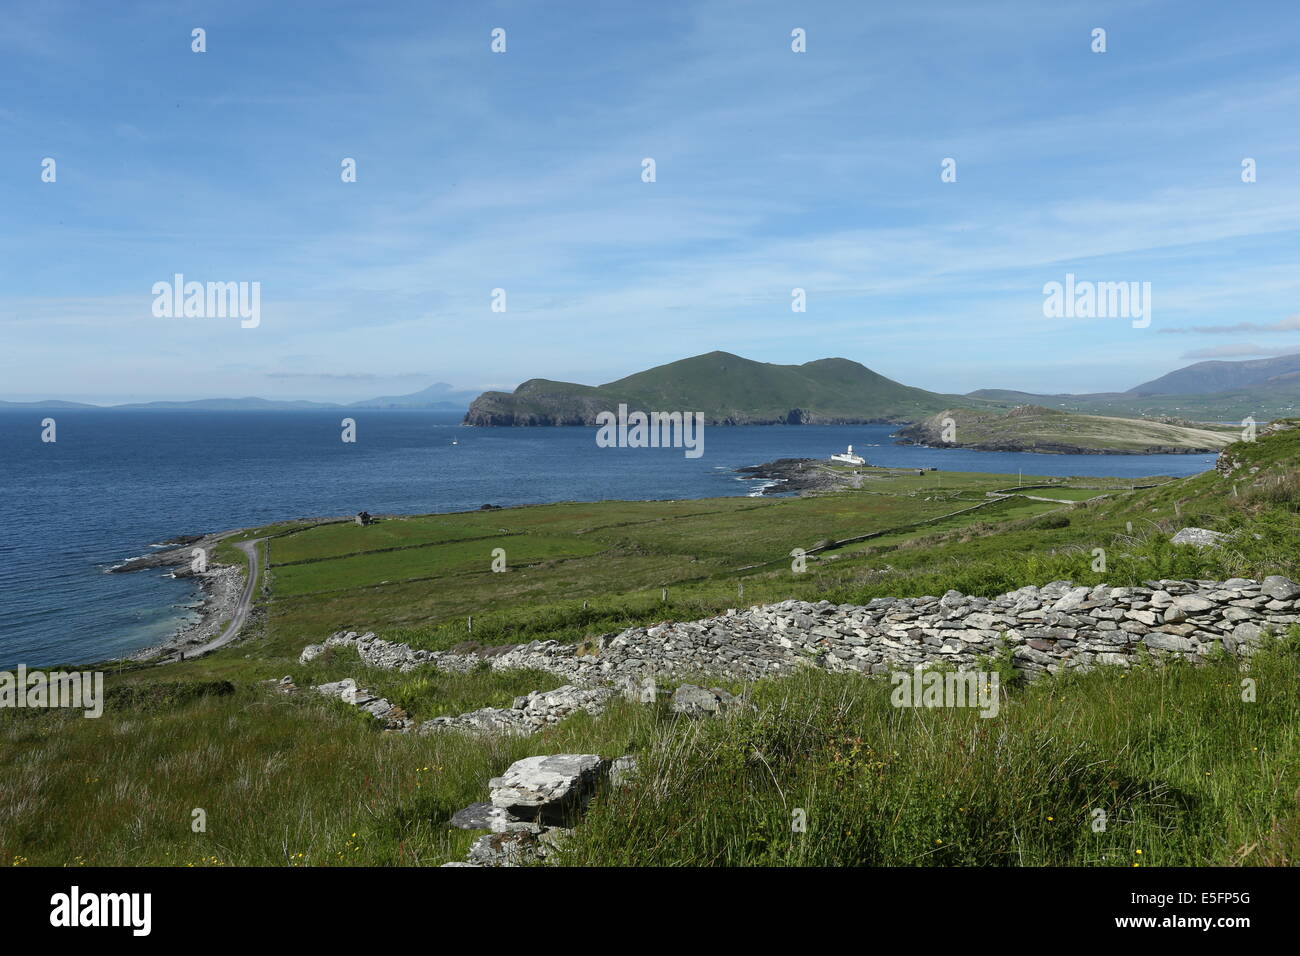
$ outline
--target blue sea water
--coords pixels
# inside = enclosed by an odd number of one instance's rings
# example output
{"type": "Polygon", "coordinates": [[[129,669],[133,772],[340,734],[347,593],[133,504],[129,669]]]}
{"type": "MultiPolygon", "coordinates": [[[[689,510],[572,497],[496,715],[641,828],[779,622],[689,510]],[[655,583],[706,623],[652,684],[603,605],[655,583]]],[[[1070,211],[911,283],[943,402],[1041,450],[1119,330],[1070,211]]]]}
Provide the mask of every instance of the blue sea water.
{"type": "Polygon", "coordinates": [[[159,642],[193,614],[183,606],[196,600],[195,585],[152,571],[109,575],[103,571],[175,535],[250,526],[292,517],[377,513],[425,513],[566,500],[699,498],[751,494],[758,483],[739,480],[733,469],[782,457],[824,457],[851,444],[873,464],[1035,475],[1187,475],[1212,466],[1209,455],[1060,456],[931,449],[891,444],[889,426],[762,426],[706,428],[703,457],[687,459],[681,449],[600,449],[588,428],[465,428],[457,414],[407,411],[348,411],[241,412],[0,409],[0,669],[102,660],[159,642]],[[57,442],[41,442],[41,420],[50,415],[57,421],[57,442]],[[357,420],[356,443],[340,441],[343,414],[357,420]]]}

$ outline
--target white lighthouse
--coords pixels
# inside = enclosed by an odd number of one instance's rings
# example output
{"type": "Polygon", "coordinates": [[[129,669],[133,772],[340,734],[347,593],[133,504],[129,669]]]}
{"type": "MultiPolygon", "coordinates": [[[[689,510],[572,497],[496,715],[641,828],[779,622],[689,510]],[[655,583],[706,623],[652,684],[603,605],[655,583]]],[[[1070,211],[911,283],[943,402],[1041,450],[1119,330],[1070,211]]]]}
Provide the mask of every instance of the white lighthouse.
{"type": "Polygon", "coordinates": [[[857,465],[866,465],[866,460],[853,452],[853,446],[849,444],[845,453],[835,454],[831,454],[831,460],[833,461],[857,465]]]}

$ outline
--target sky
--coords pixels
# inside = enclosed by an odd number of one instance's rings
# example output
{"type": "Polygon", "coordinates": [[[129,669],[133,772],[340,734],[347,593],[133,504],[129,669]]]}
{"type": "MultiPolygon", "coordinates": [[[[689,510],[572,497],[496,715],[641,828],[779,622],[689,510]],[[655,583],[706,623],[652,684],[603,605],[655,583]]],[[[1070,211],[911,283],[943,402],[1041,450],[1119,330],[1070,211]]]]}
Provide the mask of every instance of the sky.
{"type": "Polygon", "coordinates": [[[108,402],[241,396],[342,401],[413,392],[438,381],[460,390],[508,389],[533,376],[596,384],[715,348],[782,365],[843,356],[907,384],[950,393],[997,387],[1049,393],[1122,390],[1203,358],[1245,359],[1300,352],[1300,3],[1266,0],[1248,6],[1204,0],[811,2],[664,0],[651,4],[521,0],[517,2],[44,2],[0,11],[0,399],[108,402]],[[1045,283],[1082,281],[1151,283],[1150,320],[1045,316],[1045,283]],[[228,316],[155,316],[155,283],[259,282],[260,310],[255,328],[228,316]],[[806,312],[792,311],[794,288],[805,290],[806,312]],[[355,160],[356,182],[343,182],[343,160],[355,160]],[[493,311],[493,289],[505,289],[505,312],[493,311]],[[1243,182],[1244,159],[1254,159],[1256,182],[1243,182]],[[505,52],[492,51],[495,29],[505,30],[505,52]],[[193,51],[195,28],[205,31],[206,52],[193,51]]]}

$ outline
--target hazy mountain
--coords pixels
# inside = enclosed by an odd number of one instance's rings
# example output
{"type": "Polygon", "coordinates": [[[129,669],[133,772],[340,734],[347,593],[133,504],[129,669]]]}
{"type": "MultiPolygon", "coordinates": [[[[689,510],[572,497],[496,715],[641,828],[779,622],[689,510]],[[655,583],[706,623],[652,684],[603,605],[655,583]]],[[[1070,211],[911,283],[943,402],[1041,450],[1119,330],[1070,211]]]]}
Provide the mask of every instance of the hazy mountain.
{"type": "Polygon", "coordinates": [[[1235,361],[1207,361],[1184,367],[1124,392],[1069,394],[1038,394],[1005,389],[981,389],[968,393],[968,397],[986,401],[1037,404],[1070,411],[1138,417],[1172,416],[1209,421],[1239,421],[1249,416],[1261,421],[1294,415],[1300,407],[1300,353],[1270,359],[1235,361]]]}
{"type": "Polygon", "coordinates": [[[467,408],[478,393],[474,391],[457,391],[448,383],[436,383],[423,390],[406,395],[381,397],[352,403],[348,406],[353,408],[430,409],[461,410],[467,408]]]}
{"type": "Polygon", "coordinates": [[[140,403],[127,403],[106,407],[120,409],[180,409],[203,410],[271,410],[324,409],[340,407],[331,403],[321,403],[305,401],[290,401],[270,400],[254,397],[244,398],[224,398],[187,401],[159,401],[140,403]]]}
{"type": "Polygon", "coordinates": [[[31,409],[52,408],[94,408],[98,406],[82,403],[57,400],[40,400],[42,401],[22,402],[0,401],[0,407],[7,408],[27,408],[31,409]]]}
{"type": "Polygon", "coordinates": [[[1129,392],[1135,395],[1183,395],[1215,393],[1285,382],[1300,375],[1300,353],[1272,358],[1240,361],[1205,361],[1188,366],[1132,388],[1129,392]]]}
{"type": "Polygon", "coordinates": [[[452,411],[461,411],[466,409],[477,392],[457,391],[445,383],[438,383],[421,391],[403,396],[388,396],[347,404],[293,400],[272,400],[256,397],[203,399],[199,400],[135,402],[104,406],[83,403],[54,400],[31,402],[0,402],[1,408],[82,408],[193,410],[240,411],[249,410],[263,411],[286,410],[337,409],[349,408],[379,410],[388,409],[414,409],[452,411]]]}

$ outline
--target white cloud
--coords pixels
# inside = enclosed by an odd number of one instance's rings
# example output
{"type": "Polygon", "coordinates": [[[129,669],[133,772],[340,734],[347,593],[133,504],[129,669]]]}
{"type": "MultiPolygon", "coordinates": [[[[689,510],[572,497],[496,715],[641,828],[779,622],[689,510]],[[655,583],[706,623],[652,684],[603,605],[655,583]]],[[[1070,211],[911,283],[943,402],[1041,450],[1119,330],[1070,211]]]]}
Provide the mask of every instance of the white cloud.
{"type": "MultiPolygon", "coordinates": [[[[1229,325],[1191,326],[1192,327],[1163,328],[1158,331],[1168,334],[1174,333],[1183,334],[1199,333],[1206,334],[1268,333],[1275,332],[1300,331],[1300,312],[1273,323],[1241,322],[1229,325]]],[[[1243,348],[1246,346],[1229,346],[1233,348],[1243,348]]]]}
{"type": "Polygon", "coordinates": [[[1249,344],[1236,344],[1210,347],[1185,352],[1181,357],[1185,359],[1240,359],[1258,357],[1287,355],[1300,353],[1300,346],[1273,348],[1261,347],[1249,344]]]}

